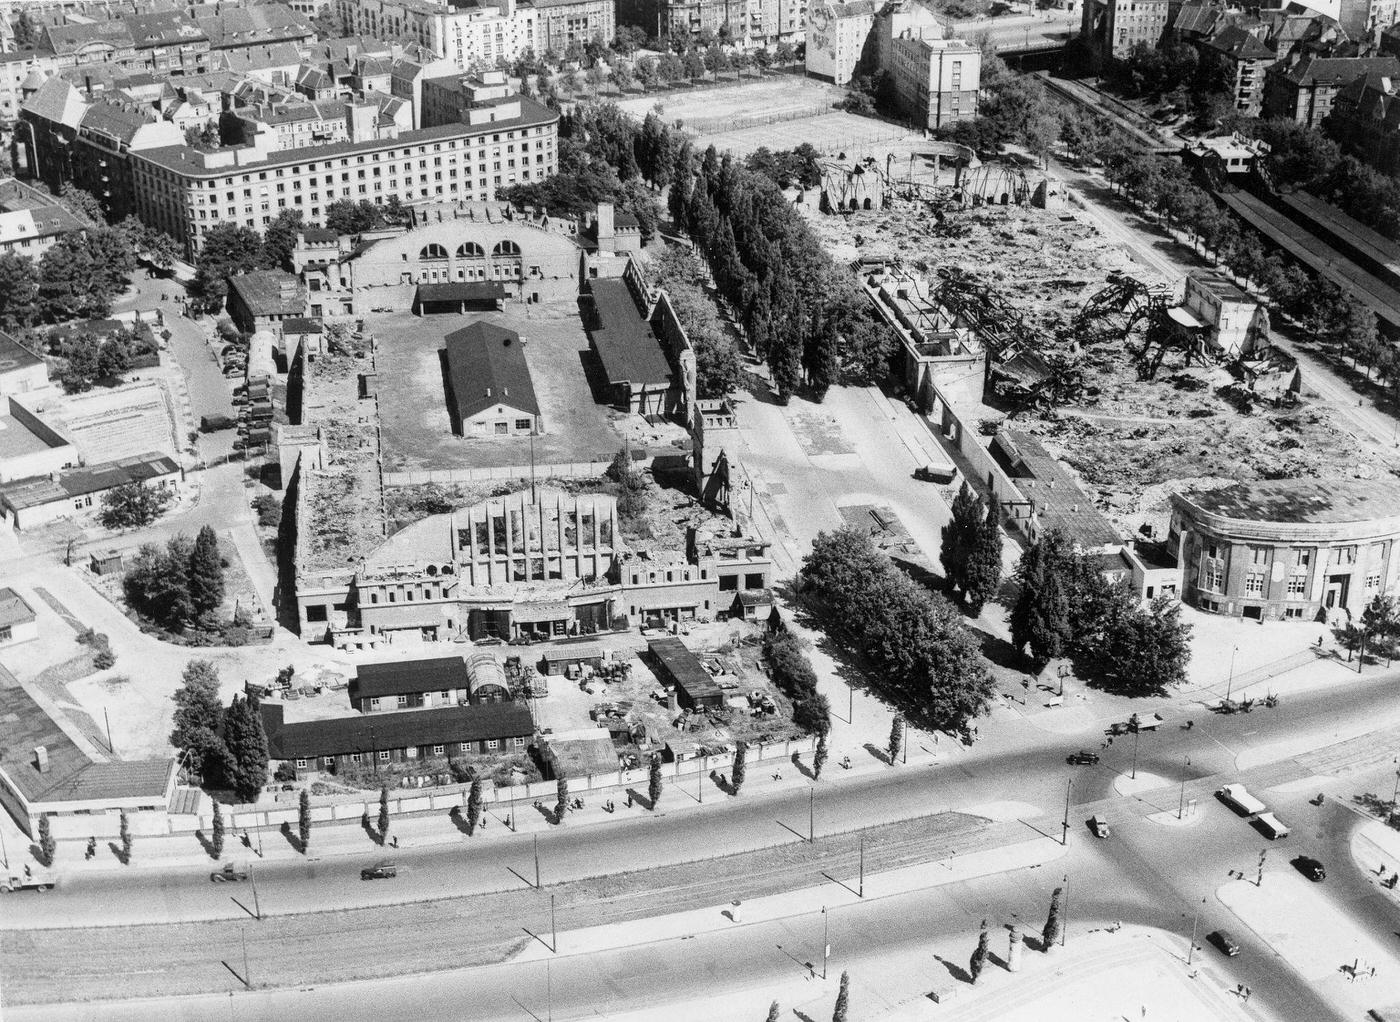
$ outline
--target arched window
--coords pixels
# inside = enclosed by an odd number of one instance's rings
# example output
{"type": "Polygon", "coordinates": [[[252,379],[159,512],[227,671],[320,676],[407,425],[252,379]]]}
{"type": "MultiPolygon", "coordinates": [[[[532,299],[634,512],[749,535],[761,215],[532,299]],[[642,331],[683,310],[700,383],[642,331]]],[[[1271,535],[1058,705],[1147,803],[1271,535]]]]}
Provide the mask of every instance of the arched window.
{"type": "Polygon", "coordinates": [[[518,256],[522,253],[519,245],[510,240],[502,240],[496,244],[493,250],[493,255],[500,256],[518,256]]]}
{"type": "Polygon", "coordinates": [[[419,260],[444,260],[448,259],[448,252],[442,245],[435,243],[430,243],[421,250],[419,256],[419,260]]]}
{"type": "Polygon", "coordinates": [[[486,256],[482,246],[474,242],[465,242],[457,250],[456,254],[458,258],[480,258],[486,256]]]}

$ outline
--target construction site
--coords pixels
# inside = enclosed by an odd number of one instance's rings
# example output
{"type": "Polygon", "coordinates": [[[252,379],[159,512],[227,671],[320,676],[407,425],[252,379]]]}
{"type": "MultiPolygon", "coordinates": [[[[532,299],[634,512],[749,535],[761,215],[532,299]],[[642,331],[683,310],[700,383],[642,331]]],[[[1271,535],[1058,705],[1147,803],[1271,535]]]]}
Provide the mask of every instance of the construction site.
{"type": "MultiPolygon", "coordinates": [[[[914,157],[943,167],[921,181],[878,152],[842,160],[847,176],[858,169],[859,202],[829,200],[800,206],[828,250],[858,273],[873,304],[901,339],[897,362],[905,394],[967,458],[959,465],[964,477],[985,485],[1008,467],[994,438],[1011,429],[1074,469],[1081,487],[1122,537],[1165,536],[1169,493],[1187,486],[1253,479],[1366,477],[1390,472],[1394,458],[1338,427],[1329,409],[1312,398],[1296,362],[1273,345],[1269,312],[1222,272],[1196,271],[1179,280],[1162,279],[1100,233],[1062,186],[1021,161],[978,166],[932,153],[914,157]]],[[[828,165],[827,190],[854,187],[828,165]]]]}

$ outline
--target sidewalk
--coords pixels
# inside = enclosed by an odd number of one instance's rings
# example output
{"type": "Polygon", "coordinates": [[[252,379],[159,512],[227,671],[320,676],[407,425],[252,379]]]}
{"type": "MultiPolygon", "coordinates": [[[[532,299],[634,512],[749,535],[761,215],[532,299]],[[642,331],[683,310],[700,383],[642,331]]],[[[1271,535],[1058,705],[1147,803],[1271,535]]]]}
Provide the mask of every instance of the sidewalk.
{"type": "Polygon", "coordinates": [[[929,864],[923,863],[864,877],[864,898],[860,897],[858,877],[833,878],[836,882],[789,891],[782,894],[655,917],[558,933],[557,953],[537,940],[526,945],[509,961],[536,961],[571,955],[589,954],[671,939],[683,939],[705,933],[729,930],[737,926],[759,924],[915,892],[999,873],[1041,866],[1066,855],[1069,849],[1051,838],[1038,838],[929,864]]]}
{"type": "MultiPolygon", "coordinates": [[[[482,824],[470,839],[444,808],[392,817],[387,849],[409,849],[461,844],[466,841],[505,841],[516,835],[551,833],[560,829],[534,807],[535,798],[508,799],[509,789],[498,789],[501,800],[484,802],[482,824]]],[[[212,868],[214,862],[193,833],[135,837],[131,865],[120,865],[101,839],[96,858],[84,860],[85,839],[59,841],[56,872],[71,875],[173,868],[212,868]]],[[[361,856],[381,848],[358,819],[314,823],[307,856],[302,856],[276,826],[255,828],[248,833],[253,861],[312,861],[339,856],[361,856]]],[[[570,810],[563,831],[650,816],[640,804],[627,807],[627,788],[639,787],[635,782],[570,792],[586,802],[583,810],[570,810]],[[608,813],[602,806],[610,799],[616,803],[615,813],[608,813]]],[[[913,770],[940,762],[940,754],[929,754],[916,745],[910,749],[908,762],[892,768],[873,759],[864,748],[834,748],[817,786],[894,769],[913,770]],[[849,771],[838,764],[847,752],[853,757],[849,771]]],[[[750,761],[742,798],[750,799],[811,788],[814,783],[786,758],[750,761]]],[[[705,801],[698,801],[696,772],[667,782],[662,796],[662,813],[718,811],[735,802],[711,781],[707,772],[700,775],[705,801]]],[[[241,840],[243,829],[233,827],[226,811],[226,834],[221,861],[246,861],[251,853],[241,840]]],[[[0,819],[11,853],[30,844],[6,816],[0,819]]],[[[415,789],[391,789],[391,798],[421,794],[415,789]]],[[[371,829],[377,827],[377,810],[372,804],[369,811],[371,829]]],[[[295,811],[297,803],[292,799],[276,807],[295,811]]],[[[947,807],[927,806],[924,811],[932,814],[947,807]]],[[[542,800],[552,813],[553,797],[542,800]]],[[[803,753],[802,762],[809,766],[811,753],[803,753]]],[[[374,802],[375,792],[366,792],[368,802],[374,802]]],[[[465,791],[458,803],[465,808],[465,791]]]]}

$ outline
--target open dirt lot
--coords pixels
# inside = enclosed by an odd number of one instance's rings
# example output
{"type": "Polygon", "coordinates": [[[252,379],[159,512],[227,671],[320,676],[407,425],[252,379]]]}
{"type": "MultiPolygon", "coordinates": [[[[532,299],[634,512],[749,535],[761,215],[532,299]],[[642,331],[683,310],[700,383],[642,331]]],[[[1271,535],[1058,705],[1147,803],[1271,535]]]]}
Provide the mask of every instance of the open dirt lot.
{"type": "Polygon", "coordinates": [[[679,123],[700,148],[713,144],[722,152],[728,150],[742,157],[763,145],[774,151],[792,148],[806,141],[824,152],[836,152],[859,144],[916,145],[919,135],[893,124],[836,110],[834,105],[842,99],[846,90],[831,84],[795,76],[776,76],[686,93],[634,98],[619,104],[623,110],[640,119],[660,105],[662,117],[670,124],[679,123]]]}
{"type": "MultiPolygon", "coordinates": [[[[1085,486],[1111,518],[1131,533],[1146,522],[1164,530],[1169,492],[1202,482],[1307,476],[1340,478],[1368,470],[1380,474],[1393,468],[1393,453],[1374,449],[1337,425],[1331,408],[1306,394],[1299,406],[1278,408],[1245,400],[1224,366],[1185,366],[1180,352],[1169,352],[1153,380],[1140,380],[1134,357],[1144,341],[1141,327],[1129,337],[1089,346],[1082,353],[1083,392],[1070,403],[1049,412],[1015,411],[1016,426],[1041,435],[1052,452],[1080,472],[1085,486]]],[[[1068,208],[1056,210],[1011,207],[945,208],[941,225],[927,203],[896,200],[889,209],[828,216],[804,206],[811,224],[833,255],[842,262],[860,255],[895,258],[936,284],[938,268],[953,266],[978,276],[1016,309],[1047,348],[1068,352],[1070,321],[1116,270],[1145,282],[1168,284],[1180,298],[1182,280],[1166,281],[1136,262],[1068,208]]],[[[994,422],[1015,410],[989,408],[986,417],[994,422]]]]}
{"type": "Polygon", "coordinates": [[[530,442],[527,437],[468,439],[453,435],[447,407],[440,354],[447,334],[482,318],[509,327],[521,335],[538,400],[544,412],[544,435],[535,439],[535,459],[543,464],[610,458],[623,444],[609,408],[596,403],[584,368],[589,342],[578,315],[575,284],[571,281],[538,281],[543,300],[534,306],[509,301],[500,313],[415,317],[407,313],[367,317],[366,326],[376,337],[381,421],[385,471],[530,465],[530,442]]]}

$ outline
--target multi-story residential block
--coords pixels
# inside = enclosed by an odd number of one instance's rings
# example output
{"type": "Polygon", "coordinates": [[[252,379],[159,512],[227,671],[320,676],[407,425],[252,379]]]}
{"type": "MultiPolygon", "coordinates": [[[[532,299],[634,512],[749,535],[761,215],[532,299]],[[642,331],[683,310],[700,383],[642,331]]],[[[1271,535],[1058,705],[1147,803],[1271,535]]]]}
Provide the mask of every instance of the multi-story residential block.
{"type": "Polygon", "coordinates": [[[901,107],[918,125],[933,129],[963,119],[973,118],[977,115],[981,64],[981,50],[962,40],[911,38],[900,37],[893,40],[891,72],[901,107]]]}
{"type": "Polygon", "coordinates": [[[1349,38],[1360,43],[1373,46],[1377,44],[1383,31],[1400,21],[1400,0],[1340,0],[1337,16],[1337,20],[1349,38]]]}
{"type": "Polygon", "coordinates": [[[133,192],[129,157],[135,152],[185,143],[182,131],[150,107],[140,105],[119,94],[89,103],[74,85],[62,78],[49,78],[24,105],[15,135],[20,169],[43,180],[54,192],[72,184],[94,193],[111,219],[120,220],[133,210],[133,192]]]}
{"type": "Polygon", "coordinates": [[[536,53],[542,55],[551,51],[562,55],[575,42],[583,44],[597,37],[610,42],[615,34],[617,20],[615,0],[533,0],[536,32],[534,47],[536,53]]]}
{"type": "Polygon", "coordinates": [[[483,4],[446,0],[338,0],[337,8],[348,30],[359,35],[395,40],[412,40],[463,70],[494,68],[501,62],[513,62],[530,49],[540,54],[549,48],[546,41],[583,32],[611,41],[614,33],[613,0],[558,0],[545,6],[501,0],[483,4]],[[541,20],[545,23],[543,40],[540,31],[541,20]]]}
{"type": "Polygon", "coordinates": [[[706,31],[717,34],[726,27],[733,39],[750,44],[770,43],[780,40],[800,40],[806,30],[807,4],[798,0],[622,0],[617,9],[618,23],[641,26],[651,35],[697,35],[706,31]]]}
{"type": "Polygon", "coordinates": [[[434,117],[425,117],[425,127],[385,138],[376,117],[350,118],[349,139],[313,147],[278,151],[271,130],[258,131],[247,146],[202,153],[182,144],[131,152],[131,176],[137,216],[144,222],[182,240],[191,254],[198,250],[207,231],[217,223],[234,223],[260,229],[283,208],[300,209],[308,223],[319,223],[330,204],[342,199],[382,203],[394,195],[405,203],[491,201],[501,187],[547,177],[557,169],[557,114],[527,98],[497,94],[492,86],[476,88],[457,80],[448,88],[462,99],[460,106],[436,106],[434,117]]]}
{"type": "Polygon", "coordinates": [[[1266,72],[1263,100],[1264,117],[1286,119],[1316,129],[1331,112],[1334,100],[1341,89],[1357,79],[1373,73],[1392,78],[1400,77],[1400,60],[1391,55],[1366,58],[1330,58],[1307,55],[1291,63],[1278,62],[1266,72]]]}
{"type": "Polygon", "coordinates": [[[207,38],[211,50],[246,50],[281,43],[290,43],[303,46],[316,42],[316,32],[306,17],[281,4],[238,5],[219,5],[211,14],[196,8],[194,20],[207,38]]]}
{"type": "Polygon", "coordinates": [[[1392,171],[1400,166],[1400,77],[1371,72],[1355,79],[1335,95],[1329,127],[1348,150],[1384,171],[1392,171]]]}
{"type": "Polygon", "coordinates": [[[122,21],[127,28],[137,52],[137,60],[155,74],[169,76],[201,73],[207,70],[210,41],[202,28],[188,15],[182,11],[172,10],[125,16],[122,21]]]}
{"type": "Polygon", "coordinates": [[[1081,33],[1089,48],[1091,58],[1098,66],[1110,59],[1125,59],[1139,43],[1154,49],[1167,30],[1173,5],[1169,0],[1085,0],[1081,18],[1081,33]]]}
{"type": "Polygon", "coordinates": [[[43,34],[43,48],[54,54],[63,66],[94,64],[115,64],[121,66],[130,66],[137,62],[135,43],[125,22],[121,20],[53,25],[46,28],[43,34]]]}
{"type": "Polygon", "coordinates": [[[1255,35],[1238,26],[1229,26],[1201,45],[1203,57],[1217,61],[1224,68],[1228,88],[1237,111],[1249,115],[1257,115],[1262,107],[1265,73],[1278,59],[1276,53],[1255,35]]]}
{"type": "Polygon", "coordinates": [[[843,85],[850,81],[862,59],[873,46],[872,34],[877,8],[870,0],[855,0],[845,3],[816,0],[807,10],[805,66],[809,74],[843,85]]]}

